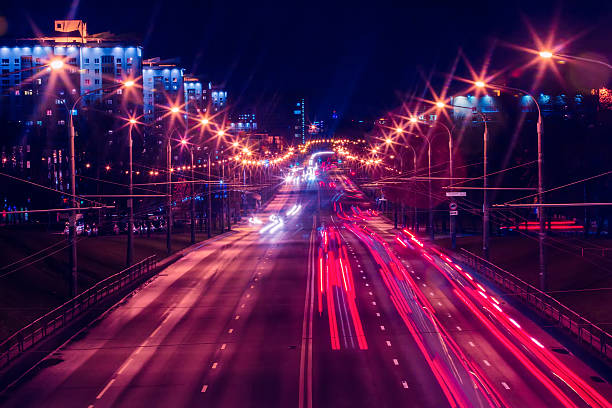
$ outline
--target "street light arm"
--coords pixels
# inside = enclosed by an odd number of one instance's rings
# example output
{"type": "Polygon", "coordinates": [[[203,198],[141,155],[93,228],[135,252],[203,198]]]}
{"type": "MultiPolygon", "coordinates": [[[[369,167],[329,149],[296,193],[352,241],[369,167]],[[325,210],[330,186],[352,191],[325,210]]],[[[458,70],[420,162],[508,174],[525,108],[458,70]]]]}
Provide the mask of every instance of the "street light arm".
{"type": "Polygon", "coordinates": [[[586,57],[575,56],[562,54],[558,54],[555,56],[562,58],[579,61],[592,63],[597,64],[604,66],[609,69],[612,69],[612,65],[606,62],[599,60],[586,57]]]}

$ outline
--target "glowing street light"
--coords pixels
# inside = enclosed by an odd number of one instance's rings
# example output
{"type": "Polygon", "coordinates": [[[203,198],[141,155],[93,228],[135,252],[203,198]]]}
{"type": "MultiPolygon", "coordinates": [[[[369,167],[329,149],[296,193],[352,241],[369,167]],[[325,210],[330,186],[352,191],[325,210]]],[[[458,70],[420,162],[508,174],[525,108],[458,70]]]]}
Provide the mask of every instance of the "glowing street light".
{"type": "Polygon", "coordinates": [[[173,107],[169,110],[173,113],[177,113],[179,112],[179,108],[175,106],[173,107]]]}
{"type": "Polygon", "coordinates": [[[232,143],[232,146],[235,148],[239,147],[239,142],[236,141],[232,143]]]}
{"type": "Polygon", "coordinates": [[[204,119],[200,119],[202,120],[200,121],[202,125],[206,125],[209,124],[209,120],[206,118],[202,118],[204,119]]]}
{"type": "Polygon", "coordinates": [[[183,139],[179,142],[184,146],[188,145],[187,144],[187,140],[185,139],[183,139]]]}
{"type": "Polygon", "coordinates": [[[129,121],[130,124],[133,125],[137,124],[137,120],[133,118],[130,118],[129,121]]]}
{"type": "Polygon", "coordinates": [[[445,102],[440,101],[436,102],[436,106],[441,109],[445,108],[446,104],[444,103],[445,102]]]}
{"type": "Polygon", "coordinates": [[[223,130],[219,130],[217,133],[217,135],[221,137],[225,135],[225,131],[223,130]]]}
{"type": "Polygon", "coordinates": [[[130,87],[134,86],[135,84],[136,83],[132,80],[128,80],[123,83],[124,86],[129,88],[130,87]]]}
{"type": "Polygon", "coordinates": [[[403,133],[404,129],[400,128],[402,127],[397,127],[395,130],[396,133],[399,134],[403,133]]]}
{"type": "Polygon", "coordinates": [[[486,85],[485,82],[481,81],[476,81],[474,84],[475,86],[479,88],[483,88],[487,86],[486,85]]]}
{"type": "Polygon", "coordinates": [[[386,138],[385,141],[385,142],[387,145],[391,145],[393,142],[394,141],[390,138],[386,138]]]}
{"type": "Polygon", "coordinates": [[[59,59],[54,59],[49,63],[49,67],[53,70],[58,70],[63,68],[64,67],[64,63],[63,60],[59,59]]]}
{"type": "Polygon", "coordinates": [[[545,50],[539,52],[539,55],[541,58],[548,59],[552,58],[553,56],[552,52],[545,50]]]}
{"type": "Polygon", "coordinates": [[[418,119],[415,117],[411,117],[410,120],[411,123],[417,123],[418,119]]]}

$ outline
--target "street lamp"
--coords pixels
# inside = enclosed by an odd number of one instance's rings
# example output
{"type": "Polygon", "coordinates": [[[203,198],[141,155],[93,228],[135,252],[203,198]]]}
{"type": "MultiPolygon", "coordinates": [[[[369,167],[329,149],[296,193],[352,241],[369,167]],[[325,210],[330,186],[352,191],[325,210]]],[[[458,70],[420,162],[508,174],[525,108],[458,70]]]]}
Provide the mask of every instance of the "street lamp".
{"type": "Polygon", "coordinates": [[[77,205],[76,192],[76,175],[75,152],[75,132],[73,116],[77,104],[81,101],[83,97],[90,95],[99,91],[108,90],[123,87],[129,87],[134,85],[120,82],[113,85],[90,90],[83,93],[75,100],[71,108],[68,112],[69,120],[69,141],[70,169],[71,177],[70,181],[71,193],[71,200],[72,208],[69,223],[69,233],[71,248],[70,262],[71,268],[71,293],[72,297],[76,296],[78,292],[77,257],[77,243],[76,220],[76,209],[77,205]]]}
{"type": "MultiPolygon", "coordinates": [[[[493,84],[486,84],[480,80],[474,83],[477,87],[484,88],[486,87],[522,93],[528,96],[534,103],[537,109],[538,116],[537,123],[537,156],[538,178],[538,185],[537,190],[538,204],[537,208],[538,212],[539,230],[538,236],[540,269],[539,276],[541,290],[545,290],[547,281],[546,272],[544,240],[546,232],[545,227],[544,207],[542,205],[544,201],[543,190],[544,179],[543,170],[543,151],[542,146],[543,124],[541,110],[538,101],[530,92],[517,88],[503,85],[493,84]]],[[[546,51],[543,51],[544,55],[548,55],[546,51]]],[[[486,179],[486,171],[485,173],[485,181],[486,179]]],[[[485,193],[486,196],[486,188],[485,193]]]]}
{"type": "Polygon", "coordinates": [[[134,250],[133,234],[134,226],[134,221],[133,198],[132,199],[133,191],[133,158],[132,154],[133,150],[133,144],[132,133],[133,127],[137,124],[137,120],[134,117],[129,119],[128,135],[129,157],[129,197],[127,202],[128,210],[128,236],[126,262],[127,268],[133,264],[134,250]]]}
{"type": "Polygon", "coordinates": [[[50,61],[49,66],[52,70],[58,70],[63,68],[64,66],[64,62],[63,60],[58,58],[59,59],[52,59],[54,60],[50,61]]]}
{"type": "Polygon", "coordinates": [[[181,139],[181,145],[186,148],[187,148],[190,154],[191,164],[191,171],[190,206],[190,216],[191,220],[190,231],[190,241],[192,245],[196,243],[195,234],[195,197],[194,186],[195,182],[194,169],[194,157],[193,148],[189,146],[189,144],[186,139],[181,139]]]}
{"type": "Polygon", "coordinates": [[[539,56],[545,59],[549,59],[552,58],[553,55],[552,52],[545,50],[539,52],[539,56]]]}

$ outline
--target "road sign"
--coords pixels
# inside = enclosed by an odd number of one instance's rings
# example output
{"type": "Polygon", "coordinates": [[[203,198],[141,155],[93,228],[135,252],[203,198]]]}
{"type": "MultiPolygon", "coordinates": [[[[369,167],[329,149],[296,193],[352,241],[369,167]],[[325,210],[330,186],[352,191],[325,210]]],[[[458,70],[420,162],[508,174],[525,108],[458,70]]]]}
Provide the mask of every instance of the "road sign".
{"type": "Polygon", "coordinates": [[[453,191],[451,192],[446,192],[446,196],[449,197],[466,197],[466,192],[457,191],[453,191]]]}
{"type": "Polygon", "coordinates": [[[453,216],[454,216],[458,215],[458,211],[454,210],[456,211],[450,211],[450,215],[453,216]]]}
{"type": "Polygon", "coordinates": [[[452,210],[457,210],[458,206],[456,202],[452,202],[450,203],[449,204],[449,209],[452,210]]]}

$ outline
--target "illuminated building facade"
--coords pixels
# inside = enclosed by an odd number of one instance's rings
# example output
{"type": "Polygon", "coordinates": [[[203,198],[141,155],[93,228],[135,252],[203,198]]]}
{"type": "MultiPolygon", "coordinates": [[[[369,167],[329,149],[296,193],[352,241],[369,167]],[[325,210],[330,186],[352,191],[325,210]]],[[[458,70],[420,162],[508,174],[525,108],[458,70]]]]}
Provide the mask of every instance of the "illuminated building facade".
{"type": "Polygon", "coordinates": [[[301,98],[294,104],[293,115],[293,134],[294,140],[301,144],[305,143],[306,129],[306,112],[305,99],[301,98]]]}

